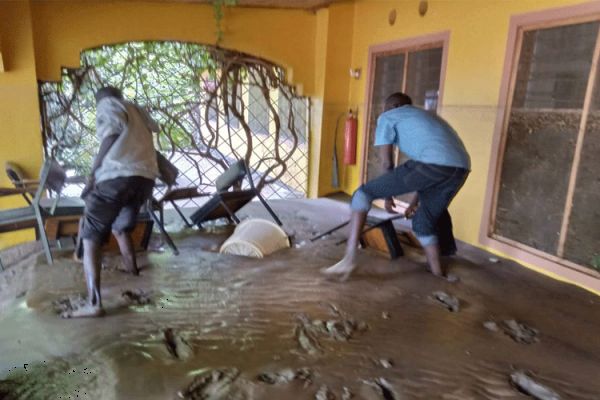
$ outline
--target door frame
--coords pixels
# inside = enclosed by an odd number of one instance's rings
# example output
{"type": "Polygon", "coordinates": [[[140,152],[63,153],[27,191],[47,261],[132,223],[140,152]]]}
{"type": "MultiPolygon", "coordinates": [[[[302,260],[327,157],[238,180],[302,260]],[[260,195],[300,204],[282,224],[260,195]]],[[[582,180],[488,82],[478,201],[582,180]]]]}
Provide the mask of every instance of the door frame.
{"type": "Polygon", "coordinates": [[[556,8],[513,16],[510,20],[503,71],[488,170],[487,184],[479,235],[480,244],[488,248],[502,253],[512,259],[523,263],[532,268],[550,275],[556,278],[569,281],[585,288],[600,292],[600,273],[576,264],[570,261],[546,253],[510,239],[497,236],[493,234],[497,196],[499,188],[503,158],[506,142],[506,127],[511,106],[522,40],[522,33],[527,30],[545,28],[600,19],[600,2],[591,2],[579,5],[556,8]]]}
{"type": "MultiPolygon", "coordinates": [[[[437,110],[442,110],[444,87],[448,54],[448,48],[450,37],[450,30],[438,32],[374,45],[369,47],[367,72],[366,93],[363,109],[365,110],[365,115],[363,127],[363,139],[361,153],[360,180],[361,184],[366,182],[368,150],[370,135],[371,107],[371,101],[372,99],[376,58],[381,55],[393,54],[442,46],[442,58],[437,110]]],[[[403,86],[406,87],[406,79],[403,79],[403,86]]],[[[404,73],[406,78],[406,67],[404,73]]]]}

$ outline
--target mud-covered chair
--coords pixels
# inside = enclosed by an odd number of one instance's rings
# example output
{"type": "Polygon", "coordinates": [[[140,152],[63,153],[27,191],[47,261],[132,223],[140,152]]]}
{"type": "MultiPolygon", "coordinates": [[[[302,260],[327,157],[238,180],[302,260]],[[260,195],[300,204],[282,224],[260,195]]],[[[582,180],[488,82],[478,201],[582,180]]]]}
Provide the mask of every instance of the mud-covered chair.
{"type": "Polygon", "coordinates": [[[23,207],[0,210],[0,233],[16,231],[26,229],[35,228],[43,247],[48,264],[53,263],[46,227],[47,222],[57,218],[78,217],[83,214],[83,204],[75,205],[60,205],[61,193],[67,178],[64,170],[55,160],[49,159],[43,163],[39,176],[39,180],[35,182],[35,191],[32,192],[33,180],[25,187],[4,188],[0,189],[0,196],[33,194],[27,207],[23,207]],[[55,194],[53,199],[44,198],[44,191],[51,191],[55,194]]]}
{"type": "Polygon", "coordinates": [[[36,180],[30,180],[26,178],[26,175],[18,164],[10,161],[6,161],[5,164],[5,170],[6,174],[15,188],[24,189],[28,188],[32,189],[24,191],[21,195],[25,200],[27,204],[31,204],[35,190],[40,181],[36,180]]]}
{"type": "Polygon", "coordinates": [[[216,186],[217,192],[211,195],[210,199],[191,215],[192,222],[201,228],[203,223],[220,218],[229,218],[239,225],[240,221],[235,213],[256,197],[257,197],[278,225],[282,226],[281,221],[260,193],[254,184],[251,173],[244,160],[239,160],[233,164],[222,174],[216,179],[216,186]],[[245,177],[251,187],[243,190],[235,189],[240,186],[245,177]]]}

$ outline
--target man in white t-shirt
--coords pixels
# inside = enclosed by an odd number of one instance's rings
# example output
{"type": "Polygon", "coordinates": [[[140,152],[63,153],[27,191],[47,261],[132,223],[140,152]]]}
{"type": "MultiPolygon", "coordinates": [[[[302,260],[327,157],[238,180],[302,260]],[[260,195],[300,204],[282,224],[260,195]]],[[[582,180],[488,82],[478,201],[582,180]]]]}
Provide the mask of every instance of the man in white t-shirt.
{"type": "Polygon", "coordinates": [[[111,230],[119,245],[126,268],[134,275],[139,275],[131,236],[140,208],[151,195],[155,179],[159,174],[153,141],[152,132],[158,132],[158,126],[142,108],[133,103],[124,100],[120,90],[113,87],[103,87],[95,94],[97,106],[96,126],[100,147],[93,164],[91,176],[81,195],[86,202],[83,227],[81,231],[84,253],[83,258],[88,294],[88,302],[86,306],[65,315],[63,317],[95,317],[104,315],[100,290],[101,246],[108,240],[111,230]]]}

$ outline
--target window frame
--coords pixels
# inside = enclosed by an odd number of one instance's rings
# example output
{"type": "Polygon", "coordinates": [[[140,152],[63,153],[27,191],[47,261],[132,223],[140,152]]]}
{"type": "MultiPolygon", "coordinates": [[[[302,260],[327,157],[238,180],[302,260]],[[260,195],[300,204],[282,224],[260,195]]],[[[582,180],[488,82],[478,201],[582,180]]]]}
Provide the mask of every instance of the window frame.
{"type": "MultiPolygon", "coordinates": [[[[479,235],[480,244],[530,266],[543,272],[593,290],[600,291],[600,273],[567,260],[541,251],[516,241],[494,234],[494,227],[503,160],[506,146],[508,121],[510,116],[523,37],[524,32],[546,28],[551,28],[600,20],[600,1],[578,5],[551,9],[513,16],[510,21],[499,99],[489,164],[484,206],[479,235]]],[[[597,68],[600,47],[597,40],[584,103],[582,110],[582,120],[584,119],[589,106],[590,87],[594,80],[595,68],[597,68]]],[[[577,146],[581,146],[583,136],[581,127],[586,125],[581,121],[578,135],[577,146]]],[[[566,204],[564,219],[569,217],[569,204],[566,204]]],[[[574,156],[575,158],[581,151],[576,148],[574,156]]],[[[564,237],[565,223],[560,231],[564,237]]],[[[572,170],[578,167],[574,159],[572,170]]],[[[574,181],[575,174],[571,173],[570,180],[574,181]]],[[[574,183],[569,183],[570,191],[574,183]]]]}

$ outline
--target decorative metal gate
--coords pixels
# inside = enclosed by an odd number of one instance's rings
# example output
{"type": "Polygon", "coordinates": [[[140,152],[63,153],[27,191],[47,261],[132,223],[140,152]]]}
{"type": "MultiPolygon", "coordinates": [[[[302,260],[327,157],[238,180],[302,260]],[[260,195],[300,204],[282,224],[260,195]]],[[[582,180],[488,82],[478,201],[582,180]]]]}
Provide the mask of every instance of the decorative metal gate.
{"type": "Polygon", "coordinates": [[[101,87],[109,85],[121,88],[125,97],[145,106],[161,126],[156,145],[180,170],[179,185],[198,185],[201,191],[212,191],[217,177],[235,160],[243,158],[251,168],[258,186],[267,198],[297,198],[306,196],[308,176],[308,136],[309,100],[296,94],[294,88],[286,84],[282,69],[267,61],[250,55],[197,44],[174,42],[132,42],[123,44],[106,46],[85,51],[81,54],[81,68],[63,69],[61,82],[40,82],[44,140],[46,156],[56,157],[74,175],[88,175],[99,144],[95,135],[95,106],[94,93],[101,87]]]}

